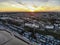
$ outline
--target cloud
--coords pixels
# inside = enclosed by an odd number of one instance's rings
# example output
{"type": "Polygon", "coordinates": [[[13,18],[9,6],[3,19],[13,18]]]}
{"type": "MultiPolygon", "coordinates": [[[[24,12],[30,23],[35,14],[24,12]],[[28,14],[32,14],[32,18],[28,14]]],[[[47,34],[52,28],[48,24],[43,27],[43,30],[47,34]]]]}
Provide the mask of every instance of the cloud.
{"type": "Polygon", "coordinates": [[[43,10],[43,11],[46,11],[46,10],[48,11],[49,10],[51,11],[52,10],[56,11],[56,10],[60,10],[60,0],[0,0],[0,11],[1,11],[1,8],[3,10],[4,9],[4,12],[6,9],[7,11],[10,10],[10,11],[14,9],[14,11],[20,11],[21,10],[22,11],[22,9],[24,9],[23,11],[25,10],[26,11],[27,10],[28,11],[28,10],[31,10],[32,11],[36,9],[40,11],[41,10],[42,11],[43,10]],[[52,7],[52,6],[54,6],[52,7]],[[56,6],[57,6],[57,7],[56,6]],[[11,9],[11,10],[10,9],[11,9]],[[43,10],[44,9],[44,10],[43,10]]]}
{"type": "Polygon", "coordinates": [[[42,6],[48,4],[46,5],[53,6],[60,6],[60,0],[0,0],[0,2],[5,2],[14,1],[13,4],[15,2],[25,4],[31,5],[35,4],[37,6],[42,6]]]}

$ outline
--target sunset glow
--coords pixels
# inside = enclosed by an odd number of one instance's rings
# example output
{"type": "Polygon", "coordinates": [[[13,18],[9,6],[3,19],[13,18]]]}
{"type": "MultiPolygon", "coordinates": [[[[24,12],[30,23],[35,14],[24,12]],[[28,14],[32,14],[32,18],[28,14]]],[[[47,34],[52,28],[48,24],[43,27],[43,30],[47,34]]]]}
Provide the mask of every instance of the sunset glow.
{"type": "Polygon", "coordinates": [[[4,1],[0,2],[0,12],[40,12],[53,11],[60,11],[60,5],[56,4],[54,6],[54,4],[50,4],[50,2],[52,1],[52,3],[56,3],[53,1],[52,0],[50,1],[50,0],[47,2],[42,1],[40,5],[40,3],[39,0],[37,2],[36,0],[31,3],[31,1],[25,1],[23,0],[23,2],[18,2],[19,0],[16,2],[17,1],[12,1],[8,0],[10,1],[4,1]]]}

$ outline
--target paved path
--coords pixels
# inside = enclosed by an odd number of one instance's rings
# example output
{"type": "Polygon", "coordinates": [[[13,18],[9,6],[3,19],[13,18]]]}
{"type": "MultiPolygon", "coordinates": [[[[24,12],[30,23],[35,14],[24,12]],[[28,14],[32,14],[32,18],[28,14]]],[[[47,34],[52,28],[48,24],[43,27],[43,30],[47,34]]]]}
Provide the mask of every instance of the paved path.
{"type": "Polygon", "coordinates": [[[28,45],[28,44],[18,39],[13,36],[9,35],[11,34],[5,31],[0,31],[0,45],[28,45]]]}

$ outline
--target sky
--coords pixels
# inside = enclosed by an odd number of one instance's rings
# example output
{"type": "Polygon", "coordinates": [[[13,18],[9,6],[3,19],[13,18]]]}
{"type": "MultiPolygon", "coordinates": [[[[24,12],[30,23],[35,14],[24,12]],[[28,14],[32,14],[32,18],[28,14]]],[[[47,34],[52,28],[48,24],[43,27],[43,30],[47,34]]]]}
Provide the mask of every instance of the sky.
{"type": "Polygon", "coordinates": [[[17,10],[18,11],[19,9],[22,10],[24,8],[24,10],[29,10],[30,9],[32,11],[38,8],[38,11],[39,9],[46,10],[45,8],[48,7],[51,10],[50,7],[54,7],[52,8],[53,11],[53,8],[55,7],[54,11],[55,9],[60,11],[59,7],[60,8],[60,0],[0,0],[0,7],[1,9],[0,10],[2,10],[3,11],[4,10],[4,11],[9,9],[12,8],[11,10],[17,10]],[[16,9],[17,7],[18,9],[16,9]],[[43,7],[43,8],[40,8],[43,7]],[[14,8],[14,9],[13,9],[14,8]],[[44,8],[44,9],[43,9],[44,8]]]}
{"type": "Polygon", "coordinates": [[[5,2],[12,1],[20,3],[30,4],[30,5],[34,4],[40,6],[38,5],[43,5],[47,3],[49,4],[47,5],[59,6],[60,6],[60,0],[0,0],[0,2],[5,2]]]}

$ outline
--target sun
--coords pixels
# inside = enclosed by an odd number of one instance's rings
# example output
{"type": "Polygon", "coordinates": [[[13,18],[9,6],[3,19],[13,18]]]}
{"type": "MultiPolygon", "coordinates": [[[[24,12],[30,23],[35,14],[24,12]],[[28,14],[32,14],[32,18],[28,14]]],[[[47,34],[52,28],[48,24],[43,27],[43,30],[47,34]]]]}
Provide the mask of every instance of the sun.
{"type": "Polygon", "coordinates": [[[34,11],[36,8],[32,6],[27,6],[27,7],[30,11],[34,12],[34,11]]]}

